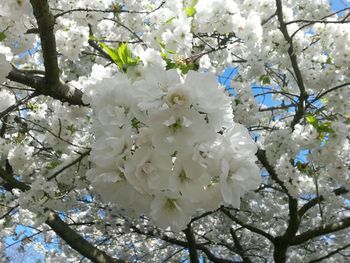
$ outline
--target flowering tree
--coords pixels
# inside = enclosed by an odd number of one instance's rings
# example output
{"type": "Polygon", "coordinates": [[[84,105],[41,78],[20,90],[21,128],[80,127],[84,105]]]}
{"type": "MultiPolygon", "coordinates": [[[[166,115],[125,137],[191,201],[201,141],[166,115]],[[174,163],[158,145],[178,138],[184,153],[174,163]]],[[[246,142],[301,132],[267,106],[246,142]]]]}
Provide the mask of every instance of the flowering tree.
{"type": "Polygon", "coordinates": [[[218,262],[346,262],[350,256],[350,221],[349,202],[350,160],[350,107],[347,100],[350,96],[350,7],[334,12],[327,0],[262,0],[187,0],[141,0],[58,1],[54,0],[3,0],[0,4],[0,203],[1,254],[7,258],[6,237],[12,236],[24,248],[33,242],[49,262],[76,262],[90,259],[94,262],[142,262],[177,261],[189,258],[191,262],[207,261],[218,262]],[[217,78],[226,67],[236,68],[226,88],[218,83],[217,78]],[[19,226],[32,230],[32,235],[23,237],[19,232],[19,226]]]}

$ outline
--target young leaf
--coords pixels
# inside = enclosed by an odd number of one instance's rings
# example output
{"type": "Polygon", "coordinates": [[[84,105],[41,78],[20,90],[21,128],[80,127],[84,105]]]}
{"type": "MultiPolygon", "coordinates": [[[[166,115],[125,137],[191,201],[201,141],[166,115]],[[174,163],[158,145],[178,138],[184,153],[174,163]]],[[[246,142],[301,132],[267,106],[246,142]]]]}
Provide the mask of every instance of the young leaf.
{"type": "Polygon", "coordinates": [[[268,75],[262,75],[259,80],[261,81],[263,85],[267,85],[271,84],[270,79],[268,75]]]}
{"type": "Polygon", "coordinates": [[[123,66],[122,60],[121,62],[120,58],[118,54],[118,51],[115,49],[110,47],[104,43],[100,41],[99,44],[104,50],[118,66],[121,70],[123,66]]]}
{"type": "Polygon", "coordinates": [[[5,33],[4,32],[3,30],[1,33],[0,31],[0,42],[3,41],[6,37],[5,33]]]}
{"type": "Polygon", "coordinates": [[[318,127],[318,120],[316,116],[312,115],[308,115],[307,117],[306,115],[306,122],[310,124],[316,128],[318,127]]]}
{"type": "Polygon", "coordinates": [[[188,17],[194,17],[195,13],[196,15],[196,10],[194,6],[190,6],[190,7],[185,8],[185,12],[188,17]]]}

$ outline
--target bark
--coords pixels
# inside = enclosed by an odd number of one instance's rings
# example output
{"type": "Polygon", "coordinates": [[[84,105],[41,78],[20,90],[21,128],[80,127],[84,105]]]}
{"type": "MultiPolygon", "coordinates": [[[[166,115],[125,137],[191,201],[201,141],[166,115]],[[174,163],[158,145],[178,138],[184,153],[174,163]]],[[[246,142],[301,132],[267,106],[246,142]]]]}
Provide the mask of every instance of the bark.
{"type": "Polygon", "coordinates": [[[33,8],[33,12],[36,19],[38,25],[38,29],[41,42],[41,46],[44,60],[45,72],[45,81],[49,88],[50,89],[55,89],[60,85],[59,76],[59,71],[57,59],[56,44],[54,29],[55,20],[53,16],[50,11],[49,5],[47,0],[29,0],[33,8]]]}
{"type": "Polygon", "coordinates": [[[190,258],[190,262],[193,263],[197,263],[199,262],[198,253],[197,253],[195,237],[192,230],[190,223],[184,231],[185,234],[188,242],[188,246],[190,258]]]}
{"type": "Polygon", "coordinates": [[[45,77],[35,75],[13,68],[11,72],[8,74],[7,78],[10,80],[33,88],[38,95],[40,94],[48,96],[61,101],[66,102],[72,105],[76,105],[87,106],[82,100],[83,92],[75,88],[63,83],[59,82],[55,89],[50,88],[47,84],[45,77]]]}

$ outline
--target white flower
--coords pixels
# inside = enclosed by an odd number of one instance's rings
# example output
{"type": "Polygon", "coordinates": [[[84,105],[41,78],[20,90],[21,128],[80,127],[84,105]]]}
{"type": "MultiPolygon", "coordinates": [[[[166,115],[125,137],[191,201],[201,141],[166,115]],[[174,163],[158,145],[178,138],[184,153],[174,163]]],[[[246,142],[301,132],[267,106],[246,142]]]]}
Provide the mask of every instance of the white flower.
{"type": "Polygon", "coordinates": [[[31,161],[32,155],[34,151],[34,147],[29,146],[25,145],[16,145],[16,146],[12,148],[9,152],[8,157],[9,162],[13,169],[17,171],[23,171],[27,169],[32,163],[31,161]]]}
{"type": "Polygon", "coordinates": [[[215,130],[218,131],[223,127],[231,124],[233,119],[233,115],[232,111],[231,100],[227,95],[223,86],[218,85],[216,76],[211,73],[201,73],[193,71],[189,71],[182,86],[188,91],[190,98],[191,105],[199,112],[206,113],[209,124],[214,127],[215,130]]]}
{"type": "Polygon", "coordinates": [[[210,184],[211,180],[210,175],[206,171],[205,167],[202,166],[199,162],[192,159],[190,154],[183,156],[177,156],[174,163],[173,172],[169,179],[169,187],[172,191],[180,194],[184,198],[188,199],[194,203],[200,201],[206,194],[206,187],[210,184]]]}
{"type": "Polygon", "coordinates": [[[92,74],[90,83],[91,104],[96,112],[92,117],[94,124],[93,130],[96,138],[91,154],[91,160],[96,166],[88,173],[94,189],[99,193],[103,201],[115,203],[130,213],[143,213],[150,216],[157,225],[163,228],[170,227],[175,231],[184,229],[192,216],[199,210],[216,209],[223,203],[239,206],[240,197],[247,191],[255,188],[260,182],[259,170],[255,163],[256,148],[247,130],[241,125],[234,123],[230,98],[225,93],[224,88],[218,85],[215,74],[190,72],[186,76],[182,76],[175,70],[166,71],[159,67],[149,67],[145,66],[144,79],[131,81],[119,73],[113,78],[111,73],[100,79],[92,74]],[[128,197],[128,192],[138,198],[128,197]]]}
{"type": "Polygon", "coordinates": [[[220,176],[220,188],[221,192],[224,202],[231,205],[236,208],[239,208],[240,204],[240,198],[243,194],[249,190],[252,190],[256,188],[260,185],[261,179],[258,167],[253,163],[246,162],[242,164],[243,159],[238,161],[232,160],[228,161],[223,159],[222,164],[222,172],[220,176]]]}
{"type": "Polygon", "coordinates": [[[141,110],[154,110],[159,111],[160,107],[162,109],[166,107],[166,103],[165,99],[169,88],[182,82],[177,70],[163,71],[165,70],[159,67],[150,67],[145,74],[145,79],[135,83],[135,97],[137,97],[139,101],[138,106],[141,110]]]}
{"type": "MultiPolygon", "coordinates": [[[[11,149],[11,145],[10,144],[6,144],[6,141],[2,138],[0,138],[0,159],[2,154],[7,155],[9,150],[11,149]]],[[[1,109],[0,111],[1,113],[1,109]]]]}
{"type": "MultiPolygon", "coordinates": [[[[6,77],[11,70],[11,66],[6,59],[6,57],[5,55],[0,53],[0,84],[6,81],[6,77]]],[[[1,100],[1,95],[0,98],[1,100]]],[[[0,105],[2,105],[1,103],[0,105]]]]}
{"type": "Polygon", "coordinates": [[[166,63],[162,58],[160,52],[152,48],[148,48],[144,49],[140,46],[137,46],[133,52],[135,55],[140,57],[140,59],[144,65],[145,66],[160,66],[165,69],[166,63]]]}
{"type": "Polygon", "coordinates": [[[64,28],[56,31],[56,41],[58,50],[70,60],[77,60],[79,57],[80,51],[83,46],[87,46],[89,37],[88,28],[83,26],[78,26],[76,22],[71,20],[60,18],[60,22],[64,28]]]}
{"type": "MultiPolygon", "coordinates": [[[[0,92],[0,113],[5,110],[16,102],[15,97],[12,93],[5,89],[1,89],[0,92]]],[[[1,53],[0,55],[1,57],[1,53]]]]}
{"type": "Polygon", "coordinates": [[[130,154],[130,146],[132,145],[131,138],[125,134],[124,136],[114,137],[110,137],[106,138],[100,137],[94,144],[91,156],[91,160],[95,162],[97,166],[107,168],[113,169],[117,169],[119,165],[123,162],[123,158],[130,154]]]}
{"type": "Polygon", "coordinates": [[[313,125],[307,124],[304,126],[297,124],[296,126],[295,124],[294,130],[292,135],[292,139],[302,147],[307,147],[311,146],[316,143],[318,136],[318,134],[317,130],[312,126],[313,125]]]}
{"type": "Polygon", "coordinates": [[[150,197],[146,195],[143,195],[139,192],[127,181],[123,172],[115,170],[92,169],[86,174],[92,184],[93,188],[97,190],[103,202],[110,202],[116,204],[125,209],[131,212],[142,213],[148,212],[147,204],[150,202],[150,197]]]}
{"type": "Polygon", "coordinates": [[[154,199],[151,204],[151,211],[150,215],[151,217],[159,227],[165,228],[170,227],[174,231],[179,231],[185,229],[188,222],[189,222],[191,214],[190,213],[193,209],[190,202],[185,199],[181,199],[181,196],[169,192],[157,195],[154,199]]]}
{"type": "Polygon", "coordinates": [[[189,151],[195,144],[207,141],[214,137],[215,133],[205,121],[204,116],[190,109],[167,109],[158,113],[152,114],[146,123],[150,128],[150,131],[152,135],[152,141],[155,147],[159,149],[160,151],[168,154],[172,154],[176,151],[185,152],[189,151]],[[202,131],[199,134],[198,131],[202,131]]]}
{"type": "Polygon", "coordinates": [[[150,147],[138,148],[131,158],[126,164],[125,169],[125,175],[130,184],[138,191],[141,193],[151,194],[155,192],[159,192],[168,188],[168,176],[170,176],[171,165],[171,160],[170,156],[160,154],[156,151],[155,151],[150,147]]]}
{"type": "Polygon", "coordinates": [[[24,15],[29,15],[32,11],[31,5],[30,5],[29,1],[21,1],[23,0],[15,1],[5,0],[1,2],[0,16],[8,17],[9,18],[15,20],[24,15]]]}

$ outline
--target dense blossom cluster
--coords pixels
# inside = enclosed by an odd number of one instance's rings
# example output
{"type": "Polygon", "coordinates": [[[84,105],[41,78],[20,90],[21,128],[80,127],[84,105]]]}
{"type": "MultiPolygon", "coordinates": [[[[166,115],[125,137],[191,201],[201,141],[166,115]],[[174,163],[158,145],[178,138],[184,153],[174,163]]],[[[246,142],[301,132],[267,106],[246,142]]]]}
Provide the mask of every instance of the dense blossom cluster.
{"type": "MultiPolygon", "coordinates": [[[[93,118],[93,131],[96,137],[91,154],[91,159],[96,167],[88,172],[88,177],[104,201],[119,205],[125,210],[148,215],[161,227],[171,226],[173,230],[184,229],[191,218],[200,208],[205,211],[216,209],[222,204],[229,204],[239,208],[241,196],[248,190],[256,188],[260,183],[259,170],[255,163],[256,147],[246,129],[238,123],[234,123],[230,98],[225,93],[223,87],[218,86],[215,75],[208,73],[189,72],[186,76],[182,76],[175,70],[166,71],[158,67],[151,67],[146,70],[144,78],[132,83],[124,75],[113,73],[96,80],[85,92],[90,95],[87,99],[92,105],[95,111],[93,118]]],[[[102,76],[104,70],[102,66],[94,66],[92,74],[102,76]]]]}
{"type": "Polygon", "coordinates": [[[32,240],[36,249],[52,262],[81,261],[81,255],[94,261],[106,255],[132,261],[181,261],[197,249],[198,255],[213,262],[232,261],[259,262],[346,262],[349,254],[350,126],[350,2],[333,0],[97,0],[0,0],[0,253],[5,258],[16,245],[7,244],[9,235],[26,249],[28,240],[32,240]],[[58,243],[54,231],[66,241],[55,250],[48,243],[58,243]],[[17,225],[24,225],[25,238],[17,225]],[[76,233],[85,237],[78,243],[76,233]]]}

